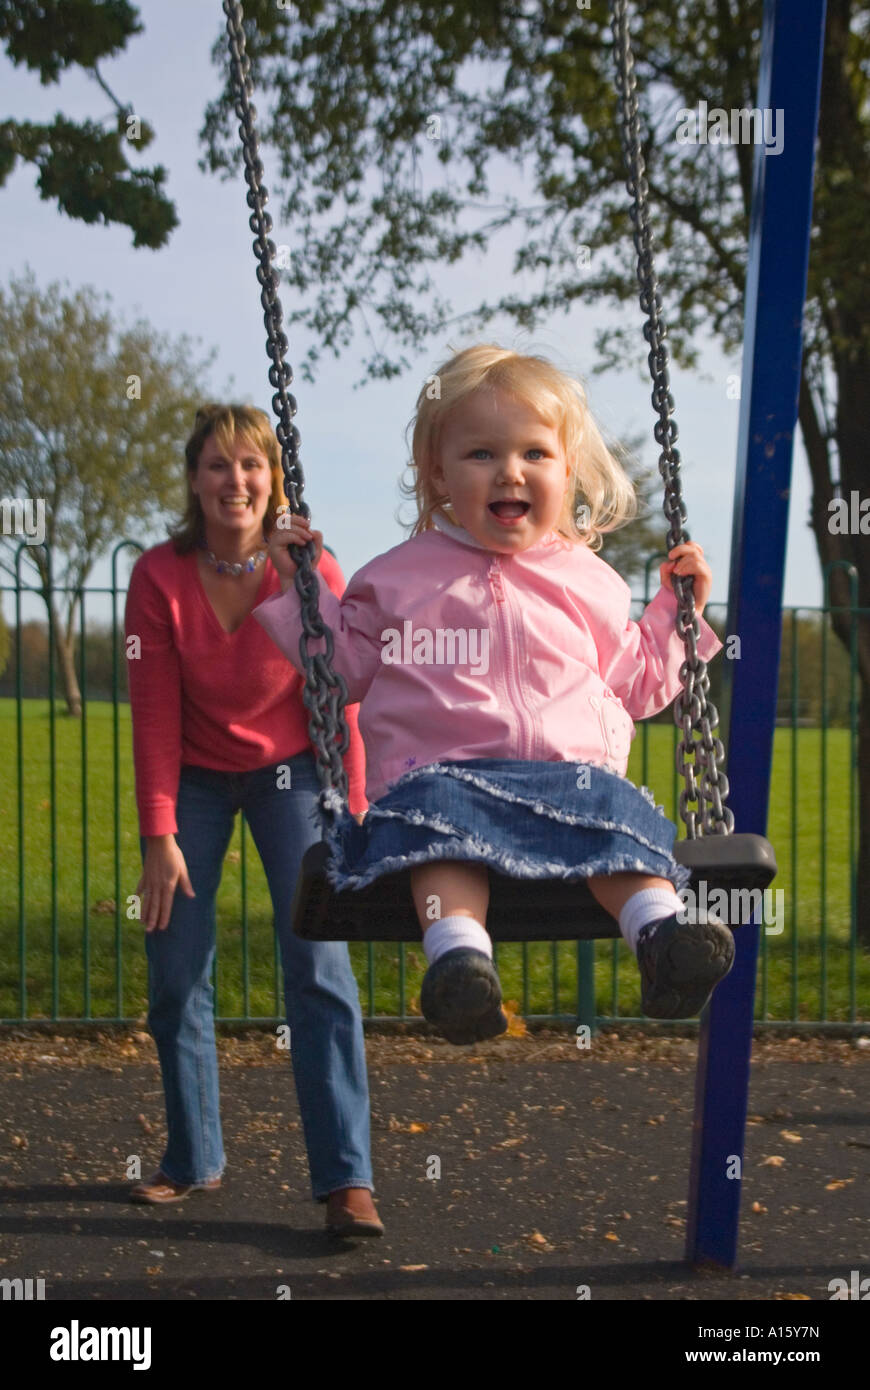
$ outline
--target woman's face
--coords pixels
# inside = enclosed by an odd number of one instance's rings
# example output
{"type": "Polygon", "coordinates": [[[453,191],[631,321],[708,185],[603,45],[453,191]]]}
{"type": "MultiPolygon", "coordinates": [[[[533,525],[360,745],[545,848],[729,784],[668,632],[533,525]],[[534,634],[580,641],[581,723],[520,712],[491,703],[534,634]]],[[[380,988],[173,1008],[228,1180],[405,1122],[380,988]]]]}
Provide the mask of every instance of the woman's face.
{"type": "Polygon", "coordinates": [[[530,406],[500,391],[486,389],[475,392],[447,416],[441,435],[439,460],[432,472],[435,481],[448,495],[459,524],[487,548],[509,554],[529,549],[556,527],[562,518],[566,489],[570,473],[556,429],[544,423],[530,406]]]}
{"type": "Polygon", "coordinates": [[[268,458],[237,433],[231,454],[225,454],[219,446],[215,434],[210,434],[200,452],[197,468],[191,479],[192,489],[198,494],[209,533],[228,532],[240,538],[252,533],[260,534],[272,491],[272,474],[268,458]]]}

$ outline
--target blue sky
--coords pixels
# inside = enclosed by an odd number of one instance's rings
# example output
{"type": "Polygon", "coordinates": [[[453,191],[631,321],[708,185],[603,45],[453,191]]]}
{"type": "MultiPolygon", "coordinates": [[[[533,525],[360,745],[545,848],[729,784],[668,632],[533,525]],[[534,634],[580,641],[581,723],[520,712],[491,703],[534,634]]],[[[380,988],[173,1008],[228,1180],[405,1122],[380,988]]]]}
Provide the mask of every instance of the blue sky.
{"type": "MultiPolygon", "coordinates": [[[[0,277],[4,283],[30,265],[42,285],[58,279],[74,290],[87,283],[112,296],[114,310],[126,323],[142,314],[159,332],[201,339],[201,357],[214,345],[219,349],[210,380],[203,382],[203,398],[228,393],[271,411],[262,318],[242,176],[225,182],[196,168],[202,153],[198,137],[206,104],[219,90],[209,51],[225,25],[218,0],[147,0],[138,7],[145,29],[115,61],[100,64],[102,75],[115,94],[156,127],[156,139],[140,158],[147,167],[160,162],[169,170],[167,189],[181,220],[166,249],[134,250],[129,229],[77,223],[37,196],[33,166],[21,165],[0,192],[0,277]]],[[[566,370],[585,377],[592,367],[595,328],[627,320],[595,305],[585,310],[581,301],[533,334],[519,332],[510,319],[496,320],[479,333],[434,338],[402,378],[351,390],[362,374],[362,332],[340,360],[322,359],[315,386],[295,380],[307,497],[315,520],[348,577],[369,559],[406,537],[394,514],[410,515],[397,487],[406,458],[404,434],[420,384],[449,347],[481,339],[545,355],[566,370]]],[[[712,603],[726,601],[739,404],[725,395],[728,375],[740,372],[740,362],[705,348],[701,375],[672,371],[690,535],[703,546],[714,574],[712,603]]],[[[74,68],[57,85],[42,88],[37,76],[0,58],[3,116],[43,121],[60,112],[74,119],[107,117],[112,105],[96,83],[74,68]]],[[[633,363],[587,382],[591,405],[602,425],[617,435],[645,432],[644,464],[656,462],[648,381],[633,363]]],[[[795,449],[785,589],[787,605],[819,605],[822,597],[821,573],[808,518],[811,481],[799,434],[795,449]]],[[[440,296],[451,300],[455,312],[502,297],[511,275],[518,230],[498,237],[487,253],[434,273],[440,296]]],[[[296,367],[309,345],[299,326],[290,337],[289,361],[296,367]]],[[[125,533],[147,546],[165,538],[165,532],[145,534],[132,515],[125,533]]],[[[272,197],[275,242],[292,241],[292,228],[281,226],[272,197]]],[[[263,152],[266,185],[273,189],[275,161],[268,147],[263,152]]],[[[513,166],[500,165],[512,189],[519,196],[519,175],[513,166]]],[[[90,583],[108,583],[108,564],[100,562],[90,583]]],[[[523,275],[516,292],[530,291],[535,281],[523,275]]],[[[639,350],[642,346],[640,309],[634,307],[639,350]]],[[[5,596],[7,620],[12,617],[11,601],[5,596]]]]}

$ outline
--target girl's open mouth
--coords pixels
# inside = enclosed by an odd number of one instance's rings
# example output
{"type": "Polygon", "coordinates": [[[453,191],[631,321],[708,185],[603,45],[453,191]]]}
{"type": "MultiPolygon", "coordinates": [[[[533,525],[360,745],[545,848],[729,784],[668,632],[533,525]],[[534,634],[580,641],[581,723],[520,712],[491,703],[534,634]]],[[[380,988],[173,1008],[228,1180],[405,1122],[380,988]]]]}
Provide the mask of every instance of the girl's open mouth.
{"type": "Polygon", "coordinates": [[[517,500],[503,500],[488,504],[488,511],[503,524],[515,524],[524,517],[531,507],[528,502],[517,500]]]}

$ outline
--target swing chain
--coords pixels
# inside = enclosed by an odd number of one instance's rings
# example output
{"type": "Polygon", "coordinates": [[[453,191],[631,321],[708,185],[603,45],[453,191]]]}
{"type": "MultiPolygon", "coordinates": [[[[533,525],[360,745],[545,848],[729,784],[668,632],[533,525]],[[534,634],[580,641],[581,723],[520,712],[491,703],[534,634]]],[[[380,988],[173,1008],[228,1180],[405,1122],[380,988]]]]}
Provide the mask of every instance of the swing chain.
{"type": "MultiPolygon", "coordinates": [[[[616,86],[621,106],[620,135],[627,172],[626,186],[630,195],[640,306],[646,317],[643,332],[649,347],[648,362],[653,385],[651,401],[658,416],[653,434],[660,447],[659,469],[665,485],[663,510],[668,523],[667,552],[690,539],[683,526],[688,517],[681,490],[680,455],[675,446],[678,436],[668,366],[667,328],[662,315],[662,299],[655,272],[644,157],[641,150],[634,60],[629,32],[627,0],[611,0],[611,21],[616,62],[616,86]]],[[[691,840],[711,833],[728,834],[733,832],[734,816],[726,804],[730,785],[721,767],[725,752],[723,744],[711,731],[719,726],[718,709],[708,698],[709,682],[706,663],[698,654],[697,643],[700,636],[691,577],[671,576],[677,604],[676,629],[684,643],[685,659],[679,671],[683,689],[675,701],[674,718],[683,735],[676,745],[676,767],[685,784],[679,798],[679,812],[691,840]],[[689,809],[696,802],[699,810],[689,809]]]]}
{"type": "MultiPolygon", "coordinates": [[[[280,446],[284,485],[290,512],[310,518],[310,509],[303,499],[304,475],[299,457],[300,435],[292,421],[297,409],[295,397],[287,389],[293,382],[292,368],[284,359],[290,344],[282,328],[283,316],[272,258],[277,250],[269,235],[274,224],[266,207],[269,195],[264,183],[255,123],[257,112],[251,100],[252,86],[243,25],[243,9],[237,0],[222,0],[227,22],[232,88],[243,151],[251,231],[256,235],[253,243],[267,335],[266,350],[271,360],[268,379],[273,387],[272,408],[278,419],[276,434],[280,446]]],[[[324,622],[319,610],[319,585],[312,563],[313,542],[289,548],[297,567],[294,583],[301,600],[302,633],[299,650],[305,674],[303,700],[310,713],[309,735],[316,751],[317,769],[323,791],[335,789],[346,803],[349,790],[342,757],[349,747],[349,734],[343,710],[348,698],[344,678],[333,670],[334,644],[332,631],[324,622]],[[325,651],[312,654],[309,643],[325,638],[325,651]]],[[[321,806],[325,814],[331,809],[321,796],[321,806]]]]}

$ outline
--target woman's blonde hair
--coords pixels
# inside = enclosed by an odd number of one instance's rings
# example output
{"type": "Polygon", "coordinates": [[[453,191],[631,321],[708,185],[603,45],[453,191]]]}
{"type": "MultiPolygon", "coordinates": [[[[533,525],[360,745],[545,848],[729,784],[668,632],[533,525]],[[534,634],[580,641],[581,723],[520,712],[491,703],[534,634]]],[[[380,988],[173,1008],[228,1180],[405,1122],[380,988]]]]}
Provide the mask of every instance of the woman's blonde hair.
{"type": "Polygon", "coordinates": [[[412,536],[433,528],[433,513],[439,509],[451,522],[457,522],[446,496],[433,481],[432,470],[438,458],[441,435],[448,415],[471,394],[485,388],[502,390],[531,407],[547,425],[556,429],[571,471],[563,512],[556,530],[572,543],[583,542],[595,551],[601,548],[603,535],[628,523],[638,512],[635,489],[623,468],[607,447],[588,406],[583,386],[542,357],[521,355],[491,344],[480,344],[456,353],[430,376],[418,396],[415,413],[407,429],[413,428],[410,466],[414,471],[414,482],[400,485],[405,496],[415,498],[419,515],[412,536]],[[579,508],[586,508],[578,523],[579,508]]]}
{"type": "Polygon", "coordinates": [[[262,410],[249,405],[209,403],[197,410],[193,430],[185,446],[187,494],[186,508],[181,520],[167,531],[178,554],[185,554],[198,546],[205,540],[204,517],[199,498],[191,486],[191,480],[197,470],[201,453],[208,438],[213,434],[222,451],[231,456],[237,436],[245,443],[265,455],[269,463],[272,476],[272,489],[263,523],[264,534],[268,537],[276,520],[277,508],[287,503],[284,490],[280,447],[269,416],[262,410]]]}

